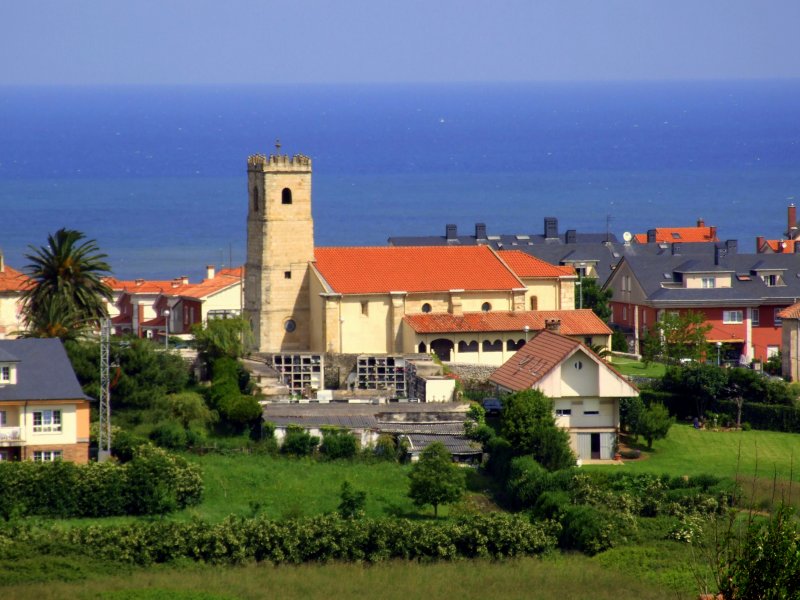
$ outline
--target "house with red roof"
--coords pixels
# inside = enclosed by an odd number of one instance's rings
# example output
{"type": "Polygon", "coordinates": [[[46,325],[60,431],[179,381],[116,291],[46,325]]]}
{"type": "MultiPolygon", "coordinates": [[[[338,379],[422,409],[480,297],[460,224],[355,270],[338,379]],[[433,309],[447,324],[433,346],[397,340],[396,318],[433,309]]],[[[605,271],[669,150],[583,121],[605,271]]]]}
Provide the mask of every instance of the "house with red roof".
{"type": "Polygon", "coordinates": [[[756,253],[763,254],[789,254],[800,253],[800,231],[797,220],[796,207],[792,202],[787,209],[787,228],[782,237],[778,239],[768,239],[763,236],[756,237],[756,253]]]}
{"type": "Polygon", "coordinates": [[[634,234],[632,242],[641,244],[686,242],[715,242],[719,241],[717,237],[717,228],[714,226],[706,226],[703,219],[698,219],[695,227],[662,227],[648,230],[647,233],[634,234]]]}
{"type": "Polygon", "coordinates": [[[6,264],[2,252],[0,252],[0,339],[16,337],[15,332],[23,330],[25,326],[22,314],[22,293],[31,284],[27,276],[6,264]]]}
{"type": "Polygon", "coordinates": [[[546,328],[534,337],[489,377],[501,392],[514,392],[529,389],[537,389],[553,400],[556,423],[568,431],[572,448],[579,460],[612,460],[620,424],[619,398],[639,396],[637,388],[611,366],[580,342],[546,328]]]}
{"type": "Polygon", "coordinates": [[[110,276],[103,281],[112,289],[113,304],[108,305],[109,314],[111,318],[114,335],[128,335],[132,334],[141,337],[148,336],[145,324],[162,315],[156,311],[155,304],[160,295],[177,293],[180,289],[189,285],[188,277],[182,277],[171,280],[154,280],[136,279],[132,281],[119,280],[110,276]]]}

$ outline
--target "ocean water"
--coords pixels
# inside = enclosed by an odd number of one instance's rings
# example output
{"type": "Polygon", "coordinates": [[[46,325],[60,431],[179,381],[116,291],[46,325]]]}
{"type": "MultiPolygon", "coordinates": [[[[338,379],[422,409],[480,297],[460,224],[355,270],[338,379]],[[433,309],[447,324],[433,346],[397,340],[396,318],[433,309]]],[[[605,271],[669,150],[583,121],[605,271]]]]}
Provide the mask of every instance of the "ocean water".
{"type": "Polygon", "coordinates": [[[755,236],[779,237],[785,228],[787,203],[800,198],[800,81],[757,82],[455,85],[291,86],[70,88],[66,87],[0,88],[0,246],[11,266],[23,267],[28,244],[39,245],[58,227],[77,228],[98,241],[119,278],[201,276],[206,264],[241,264],[245,259],[246,156],[271,152],[278,137],[285,152],[307,154],[314,160],[313,205],[317,245],[384,245],[388,236],[443,234],[446,223],[457,223],[461,232],[471,232],[475,222],[485,222],[490,233],[542,233],[544,216],[557,216],[561,231],[605,232],[607,224],[619,238],[624,231],[643,232],[655,226],[690,226],[700,216],[725,239],[739,239],[742,251],[752,251],[755,236]]]}

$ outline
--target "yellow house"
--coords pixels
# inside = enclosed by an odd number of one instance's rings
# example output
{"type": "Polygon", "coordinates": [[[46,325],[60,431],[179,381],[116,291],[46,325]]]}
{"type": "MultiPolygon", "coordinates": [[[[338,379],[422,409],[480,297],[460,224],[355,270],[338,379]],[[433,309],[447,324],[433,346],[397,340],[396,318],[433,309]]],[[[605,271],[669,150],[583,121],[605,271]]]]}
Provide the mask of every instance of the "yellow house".
{"type": "Polygon", "coordinates": [[[20,339],[16,340],[0,340],[0,460],[28,460],[41,461],[66,460],[82,463],[88,462],[90,411],[89,400],[82,391],[62,344],[59,339],[20,339]]]}

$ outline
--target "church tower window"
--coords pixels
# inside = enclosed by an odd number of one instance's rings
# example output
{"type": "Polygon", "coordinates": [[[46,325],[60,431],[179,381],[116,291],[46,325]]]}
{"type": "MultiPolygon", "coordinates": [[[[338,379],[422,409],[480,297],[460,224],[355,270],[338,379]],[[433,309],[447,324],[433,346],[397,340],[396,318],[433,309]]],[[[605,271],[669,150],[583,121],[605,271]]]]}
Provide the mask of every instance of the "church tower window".
{"type": "Polygon", "coordinates": [[[283,188],[282,193],[282,204],[287,205],[292,204],[292,193],[291,189],[287,187],[288,188],[283,188]]]}
{"type": "Polygon", "coordinates": [[[258,212],[260,208],[259,196],[259,192],[257,187],[253,187],[253,210],[254,212],[258,212]]]}

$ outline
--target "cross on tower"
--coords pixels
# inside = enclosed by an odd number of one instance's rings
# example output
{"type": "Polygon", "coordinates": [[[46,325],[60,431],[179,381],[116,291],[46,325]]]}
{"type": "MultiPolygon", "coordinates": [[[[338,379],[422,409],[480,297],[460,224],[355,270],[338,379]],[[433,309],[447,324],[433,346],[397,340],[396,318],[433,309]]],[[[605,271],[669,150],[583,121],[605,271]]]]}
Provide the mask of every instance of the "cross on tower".
{"type": "Polygon", "coordinates": [[[277,155],[280,155],[281,144],[279,139],[276,139],[275,146],[277,155]]]}

